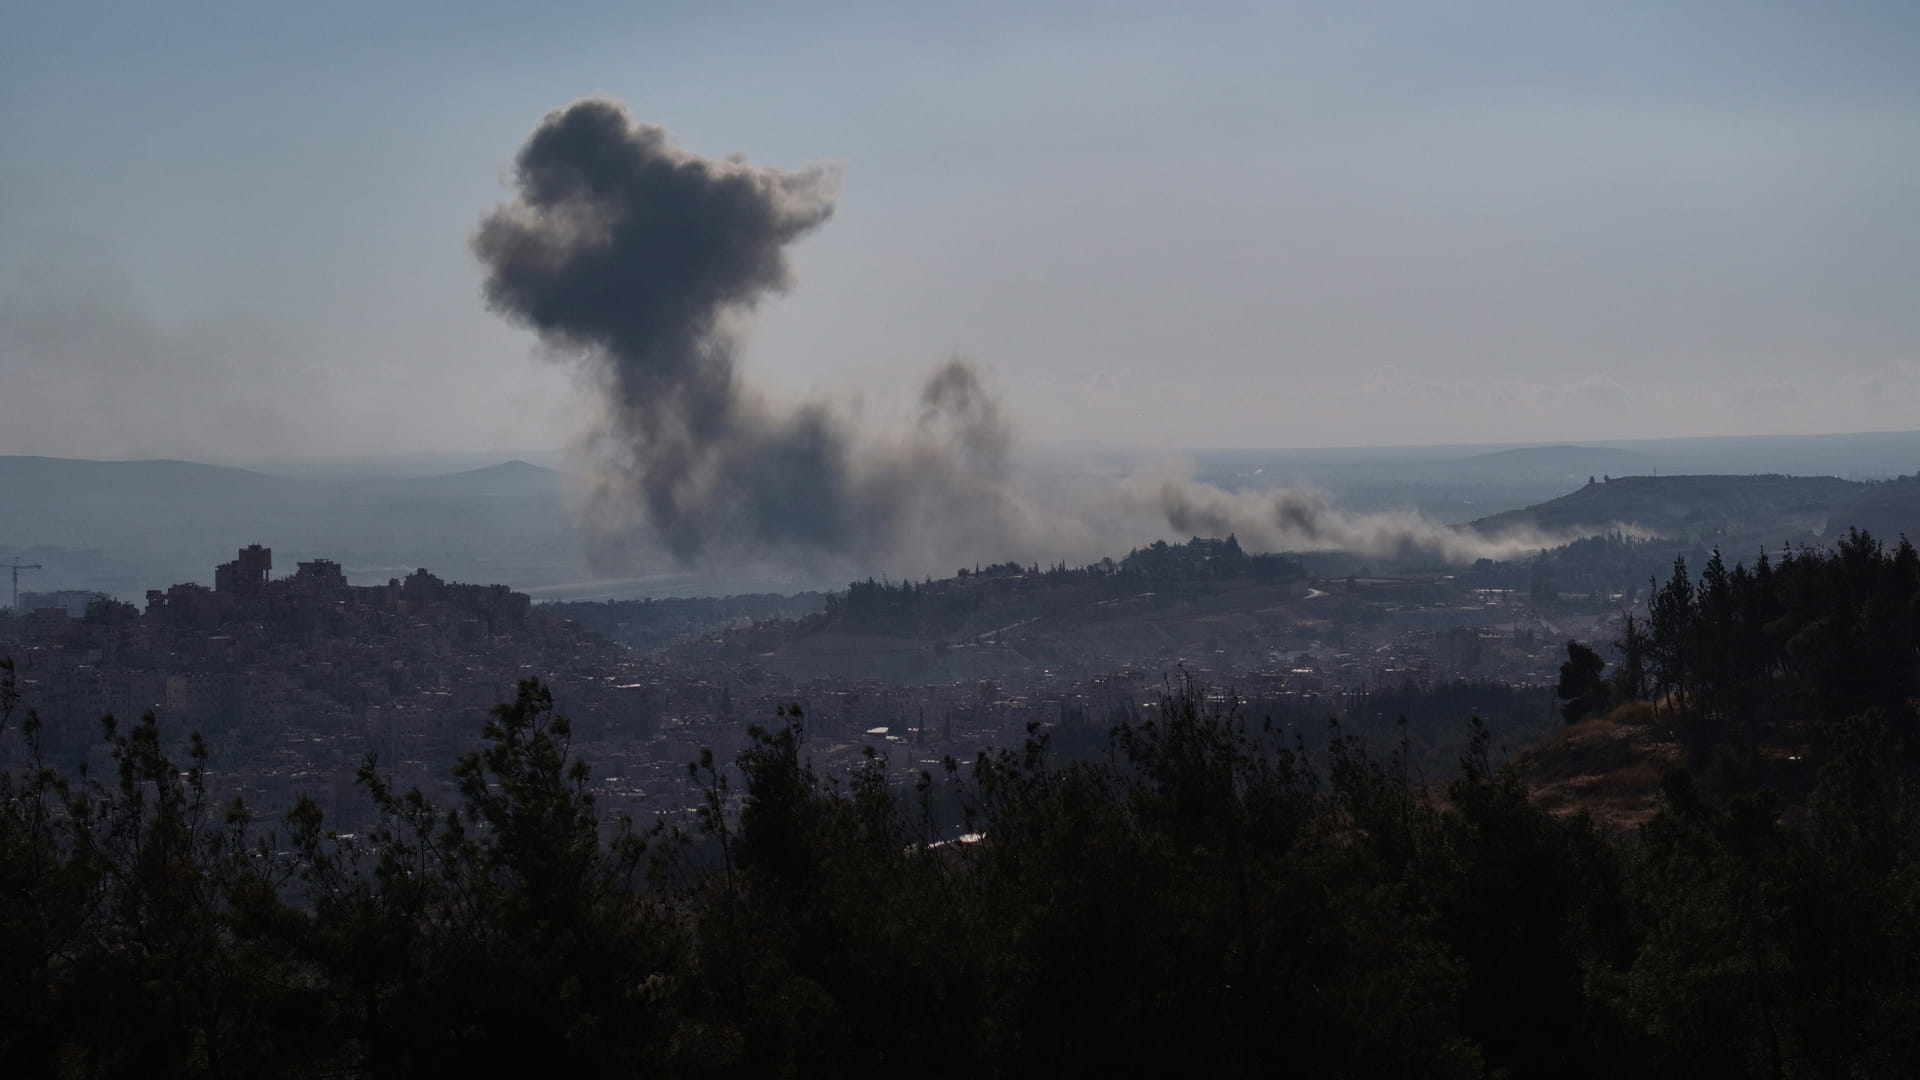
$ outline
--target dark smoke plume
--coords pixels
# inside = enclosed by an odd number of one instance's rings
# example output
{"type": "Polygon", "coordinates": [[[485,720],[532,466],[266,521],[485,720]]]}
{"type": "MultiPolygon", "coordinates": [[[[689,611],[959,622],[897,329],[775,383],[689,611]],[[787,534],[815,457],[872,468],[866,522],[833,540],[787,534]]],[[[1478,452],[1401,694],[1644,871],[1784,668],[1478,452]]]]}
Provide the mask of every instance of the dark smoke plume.
{"type": "Polygon", "coordinates": [[[962,559],[1027,549],[1041,532],[1064,527],[1041,519],[1006,491],[1003,483],[1010,435],[999,408],[971,367],[957,360],[940,365],[923,386],[918,427],[893,441],[864,437],[843,414],[823,404],[781,409],[753,391],[737,369],[738,333],[757,304],[792,283],[785,248],[831,217],[835,174],[825,167],[787,173],[733,159],[713,161],[676,148],[662,128],[635,123],[618,103],[586,99],[547,116],[515,160],[518,196],[484,218],[472,245],[488,272],[484,291],[492,309],[535,330],[554,351],[578,357],[601,391],[606,414],[590,437],[598,472],[588,515],[590,547],[608,569],[650,532],[681,560],[739,554],[962,559]]]}
{"type": "MultiPolygon", "coordinates": [[[[1119,537],[1100,538],[1087,521],[1035,510],[1006,486],[1011,429],[974,368],[957,358],[938,365],[921,387],[917,424],[891,437],[865,432],[831,405],[780,406],[754,391],[737,367],[739,333],[758,304],[792,284],[785,249],[832,216],[835,173],[821,166],[789,174],[740,159],[712,160],[678,149],[660,127],[636,124],[618,103],[586,99],[547,116],[516,158],[517,197],[489,213],[474,236],[473,248],[488,271],[484,292],[492,309],[531,328],[557,353],[577,358],[600,391],[604,411],[587,433],[595,480],[584,518],[590,553],[603,570],[622,570],[657,540],[684,562],[753,555],[811,562],[885,563],[917,574],[982,560],[1094,555],[1119,537]]],[[[1566,540],[1534,534],[1485,537],[1406,514],[1348,514],[1312,491],[1227,492],[1174,471],[1130,477],[1107,501],[1109,511],[1157,517],[1180,534],[1227,535],[1262,550],[1343,550],[1461,560],[1510,554],[1566,540]]]]}

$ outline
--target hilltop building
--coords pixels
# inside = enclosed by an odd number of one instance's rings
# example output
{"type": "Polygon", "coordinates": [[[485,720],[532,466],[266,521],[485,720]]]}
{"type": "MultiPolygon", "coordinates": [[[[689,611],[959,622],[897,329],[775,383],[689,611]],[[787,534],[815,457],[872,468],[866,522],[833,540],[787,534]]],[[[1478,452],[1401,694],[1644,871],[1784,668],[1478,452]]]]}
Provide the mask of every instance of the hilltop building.
{"type": "Polygon", "coordinates": [[[215,592],[223,594],[243,594],[257,593],[265,588],[272,568],[272,554],[270,549],[256,543],[239,550],[235,560],[217,566],[215,572],[215,592]]]}

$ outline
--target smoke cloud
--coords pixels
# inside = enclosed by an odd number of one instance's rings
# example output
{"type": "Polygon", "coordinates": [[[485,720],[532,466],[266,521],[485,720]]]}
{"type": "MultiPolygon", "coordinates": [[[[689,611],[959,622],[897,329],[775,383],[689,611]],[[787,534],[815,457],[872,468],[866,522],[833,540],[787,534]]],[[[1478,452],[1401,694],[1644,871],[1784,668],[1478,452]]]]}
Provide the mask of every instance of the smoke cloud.
{"type": "Polygon", "coordinates": [[[1127,509],[1161,516],[1177,533],[1218,537],[1235,534],[1245,548],[1257,551],[1345,551],[1377,558],[1465,563],[1481,558],[1506,559],[1565,544],[1575,537],[1526,528],[1487,535],[1473,529],[1440,524],[1411,511],[1354,513],[1340,510],[1323,491],[1297,487],[1231,492],[1174,470],[1138,473],[1121,484],[1117,501],[1127,509]]]}
{"type": "Polygon", "coordinates": [[[831,218],[836,176],[827,166],[786,173],[734,157],[715,161],[679,149],[662,128],[635,123],[617,102],[586,99],[547,116],[516,157],[517,198],[496,208],[481,223],[472,244],[487,273],[484,292],[491,309],[533,329],[557,353],[578,358],[600,392],[604,413],[587,438],[597,470],[586,514],[590,551],[605,570],[628,564],[650,534],[683,562],[735,556],[909,560],[927,567],[1025,551],[1084,532],[1072,522],[1036,513],[1005,488],[1011,429],[974,368],[957,358],[936,366],[921,390],[917,423],[889,438],[863,433],[844,412],[824,403],[779,407],[745,381],[737,363],[740,334],[755,307],[793,283],[786,248],[831,218]]]}
{"type": "MultiPolygon", "coordinates": [[[[1004,557],[1091,556],[1114,545],[1111,516],[1098,531],[1087,520],[1042,511],[1013,494],[1007,483],[1013,429],[976,369],[958,358],[936,365],[920,388],[917,415],[904,432],[873,434],[831,403],[777,404],[751,385],[738,366],[740,336],[757,305],[793,284],[786,250],[833,214],[836,173],[826,166],[785,173],[734,157],[716,161],[679,149],[662,128],[636,123],[619,103],[590,98],[548,115],[516,156],[516,197],[486,215],[473,238],[491,309],[534,330],[557,355],[575,358],[599,392],[603,412],[584,434],[595,474],[583,516],[590,555],[603,571],[620,571],[642,559],[656,541],[684,563],[746,557],[815,564],[885,562],[915,572],[1004,557]]],[[[1314,490],[1229,492],[1173,472],[1140,473],[1123,482],[1105,510],[1154,516],[1179,534],[1236,535],[1251,548],[1269,550],[1348,550],[1376,556],[1464,560],[1510,556],[1565,541],[1536,534],[1485,537],[1406,514],[1346,514],[1314,490]]]]}

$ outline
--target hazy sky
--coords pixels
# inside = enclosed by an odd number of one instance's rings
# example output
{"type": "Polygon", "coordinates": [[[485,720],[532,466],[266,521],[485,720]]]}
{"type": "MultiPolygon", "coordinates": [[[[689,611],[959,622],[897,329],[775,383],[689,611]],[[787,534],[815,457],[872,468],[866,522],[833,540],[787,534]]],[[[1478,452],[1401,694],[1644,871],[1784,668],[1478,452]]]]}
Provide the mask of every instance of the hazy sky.
{"type": "Polygon", "coordinates": [[[987,368],[1026,437],[1225,447],[1473,442],[1913,428],[1920,413],[1920,4],[1725,3],[1055,4],[117,4],[0,2],[0,453],[233,457],[560,446],[579,425],[582,404],[568,371],[483,307],[469,236],[505,188],[510,158],[545,114],[589,93],[613,96],[693,150],[791,169],[831,161],[843,170],[835,218],[791,251],[798,287],[762,309],[745,363],[754,377],[791,396],[860,401],[875,421],[937,360],[958,352],[987,368]]]}

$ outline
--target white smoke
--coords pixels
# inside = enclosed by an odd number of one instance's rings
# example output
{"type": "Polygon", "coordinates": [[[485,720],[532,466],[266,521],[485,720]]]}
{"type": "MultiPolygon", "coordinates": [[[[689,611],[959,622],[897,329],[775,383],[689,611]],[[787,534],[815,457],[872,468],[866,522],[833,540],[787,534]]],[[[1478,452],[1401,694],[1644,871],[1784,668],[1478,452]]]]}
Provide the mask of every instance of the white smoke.
{"type": "Polygon", "coordinates": [[[1468,527],[1440,524],[1412,511],[1354,512],[1339,509],[1326,493],[1306,486],[1232,492],[1193,478],[1180,468],[1168,467],[1134,474],[1121,483],[1114,498],[1119,506],[1161,517],[1177,534],[1221,537],[1232,534],[1249,550],[1276,552],[1345,551],[1370,557],[1468,563],[1481,558],[1506,559],[1562,545],[1582,534],[1555,534],[1532,528],[1514,528],[1490,536],[1468,527]]]}

